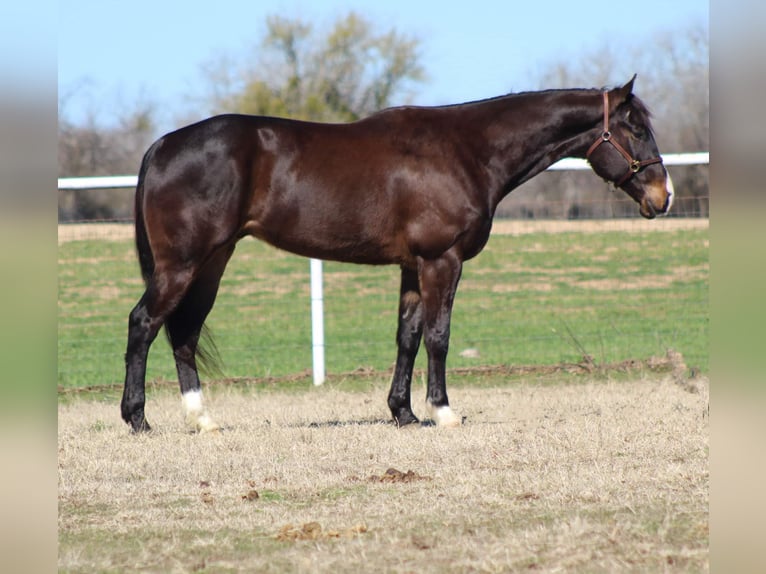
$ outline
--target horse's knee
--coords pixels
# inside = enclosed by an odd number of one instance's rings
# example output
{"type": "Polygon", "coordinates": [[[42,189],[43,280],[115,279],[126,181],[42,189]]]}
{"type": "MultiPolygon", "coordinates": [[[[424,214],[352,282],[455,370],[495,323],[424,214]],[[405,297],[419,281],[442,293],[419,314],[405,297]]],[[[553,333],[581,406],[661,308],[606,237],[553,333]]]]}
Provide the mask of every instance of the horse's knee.
{"type": "Polygon", "coordinates": [[[415,329],[399,329],[396,340],[398,348],[408,354],[411,354],[417,351],[420,345],[421,335],[420,331],[415,329]]]}

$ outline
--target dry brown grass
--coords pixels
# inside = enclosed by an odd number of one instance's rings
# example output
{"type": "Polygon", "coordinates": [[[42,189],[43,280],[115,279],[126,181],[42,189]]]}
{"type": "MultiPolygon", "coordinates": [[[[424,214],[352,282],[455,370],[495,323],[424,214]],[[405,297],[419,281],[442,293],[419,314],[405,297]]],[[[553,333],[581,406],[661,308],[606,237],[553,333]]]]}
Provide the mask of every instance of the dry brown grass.
{"type": "Polygon", "coordinates": [[[61,571],[246,572],[504,572],[529,569],[536,571],[708,571],[708,385],[705,380],[683,387],[667,376],[628,381],[563,381],[484,388],[452,388],[451,402],[468,421],[459,430],[430,427],[399,430],[385,420],[385,382],[372,383],[369,392],[346,392],[332,386],[296,392],[218,386],[208,389],[208,407],[227,428],[220,434],[192,435],[183,428],[179,395],[160,389],[149,399],[148,417],[157,430],[146,436],[131,436],[118,418],[117,403],[77,399],[59,406],[59,567],[61,571]]]}
{"type": "MultiPolygon", "coordinates": [[[[493,233],[516,235],[540,232],[550,233],[567,232],[633,231],[637,232],[660,231],[675,231],[687,229],[708,229],[709,220],[692,218],[687,219],[673,218],[657,221],[651,221],[635,219],[588,220],[578,221],[546,220],[496,220],[493,225],[493,233]]],[[[64,224],[58,226],[58,244],[74,240],[98,238],[113,240],[133,240],[133,225],[129,223],[91,223],[87,224],[64,224]]]]}

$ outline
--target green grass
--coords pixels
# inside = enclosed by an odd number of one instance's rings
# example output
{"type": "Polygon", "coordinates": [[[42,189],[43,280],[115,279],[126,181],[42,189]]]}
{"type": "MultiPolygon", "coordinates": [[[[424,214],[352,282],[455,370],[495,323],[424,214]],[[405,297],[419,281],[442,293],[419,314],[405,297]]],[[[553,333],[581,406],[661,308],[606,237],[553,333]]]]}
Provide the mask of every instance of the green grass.
{"type": "MultiPolygon", "coordinates": [[[[494,235],[481,255],[465,264],[453,314],[449,367],[509,364],[551,364],[580,361],[585,352],[599,364],[659,355],[670,347],[682,353],[687,365],[706,373],[709,368],[709,322],[708,303],[709,274],[707,229],[670,232],[537,233],[518,236],[494,235]],[[467,348],[478,348],[480,358],[461,358],[458,353],[467,348]]],[[[280,376],[307,371],[311,366],[310,313],[307,260],[275,250],[258,241],[241,240],[224,276],[216,305],[208,320],[224,363],[224,375],[234,377],[280,376]]],[[[131,241],[84,240],[59,245],[58,354],[58,384],[65,387],[121,383],[128,314],[143,289],[131,241]]],[[[394,360],[399,269],[392,267],[369,267],[325,263],[326,358],[328,373],[350,372],[360,368],[390,369],[394,360]]],[[[168,344],[160,337],[151,349],[147,378],[176,380],[168,344]]],[[[421,349],[417,367],[425,367],[425,350],[421,349]]]]}

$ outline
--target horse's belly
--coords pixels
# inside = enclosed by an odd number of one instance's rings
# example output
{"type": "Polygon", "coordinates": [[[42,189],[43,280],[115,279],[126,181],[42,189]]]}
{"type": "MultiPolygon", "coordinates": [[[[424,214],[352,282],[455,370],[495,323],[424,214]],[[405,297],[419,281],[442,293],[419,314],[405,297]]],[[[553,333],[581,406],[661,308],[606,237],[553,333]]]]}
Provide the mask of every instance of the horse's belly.
{"type": "Polygon", "coordinates": [[[382,231],[378,226],[374,234],[372,226],[364,230],[349,228],[327,220],[313,220],[308,222],[290,222],[286,221],[276,225],[266,225],[262,223],[252,222],[245,226],[244,233],[252,235],[286,251],[307,257],[343,262],[378,265],[389,264],[408,264],[412,258],[403,242],[398,240],[395,233],[382,231]]]}

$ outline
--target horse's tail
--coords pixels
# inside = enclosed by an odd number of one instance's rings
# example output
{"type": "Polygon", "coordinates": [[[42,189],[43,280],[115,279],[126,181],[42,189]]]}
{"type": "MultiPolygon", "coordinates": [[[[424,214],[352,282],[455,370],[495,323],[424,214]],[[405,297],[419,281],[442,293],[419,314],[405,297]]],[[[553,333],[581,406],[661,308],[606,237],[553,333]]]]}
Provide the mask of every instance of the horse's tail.
{"type": "Polygon", "coordinates": [[[145,154],[139,171],[137,184],[134,201],[135,237],[136,249],[142,276],[145,284],[148,286],[149,281],[154,272],[155,263],[146,229],[143,210],[144,182],[150,156],[153,150],[153,146],[145,154]]]}

